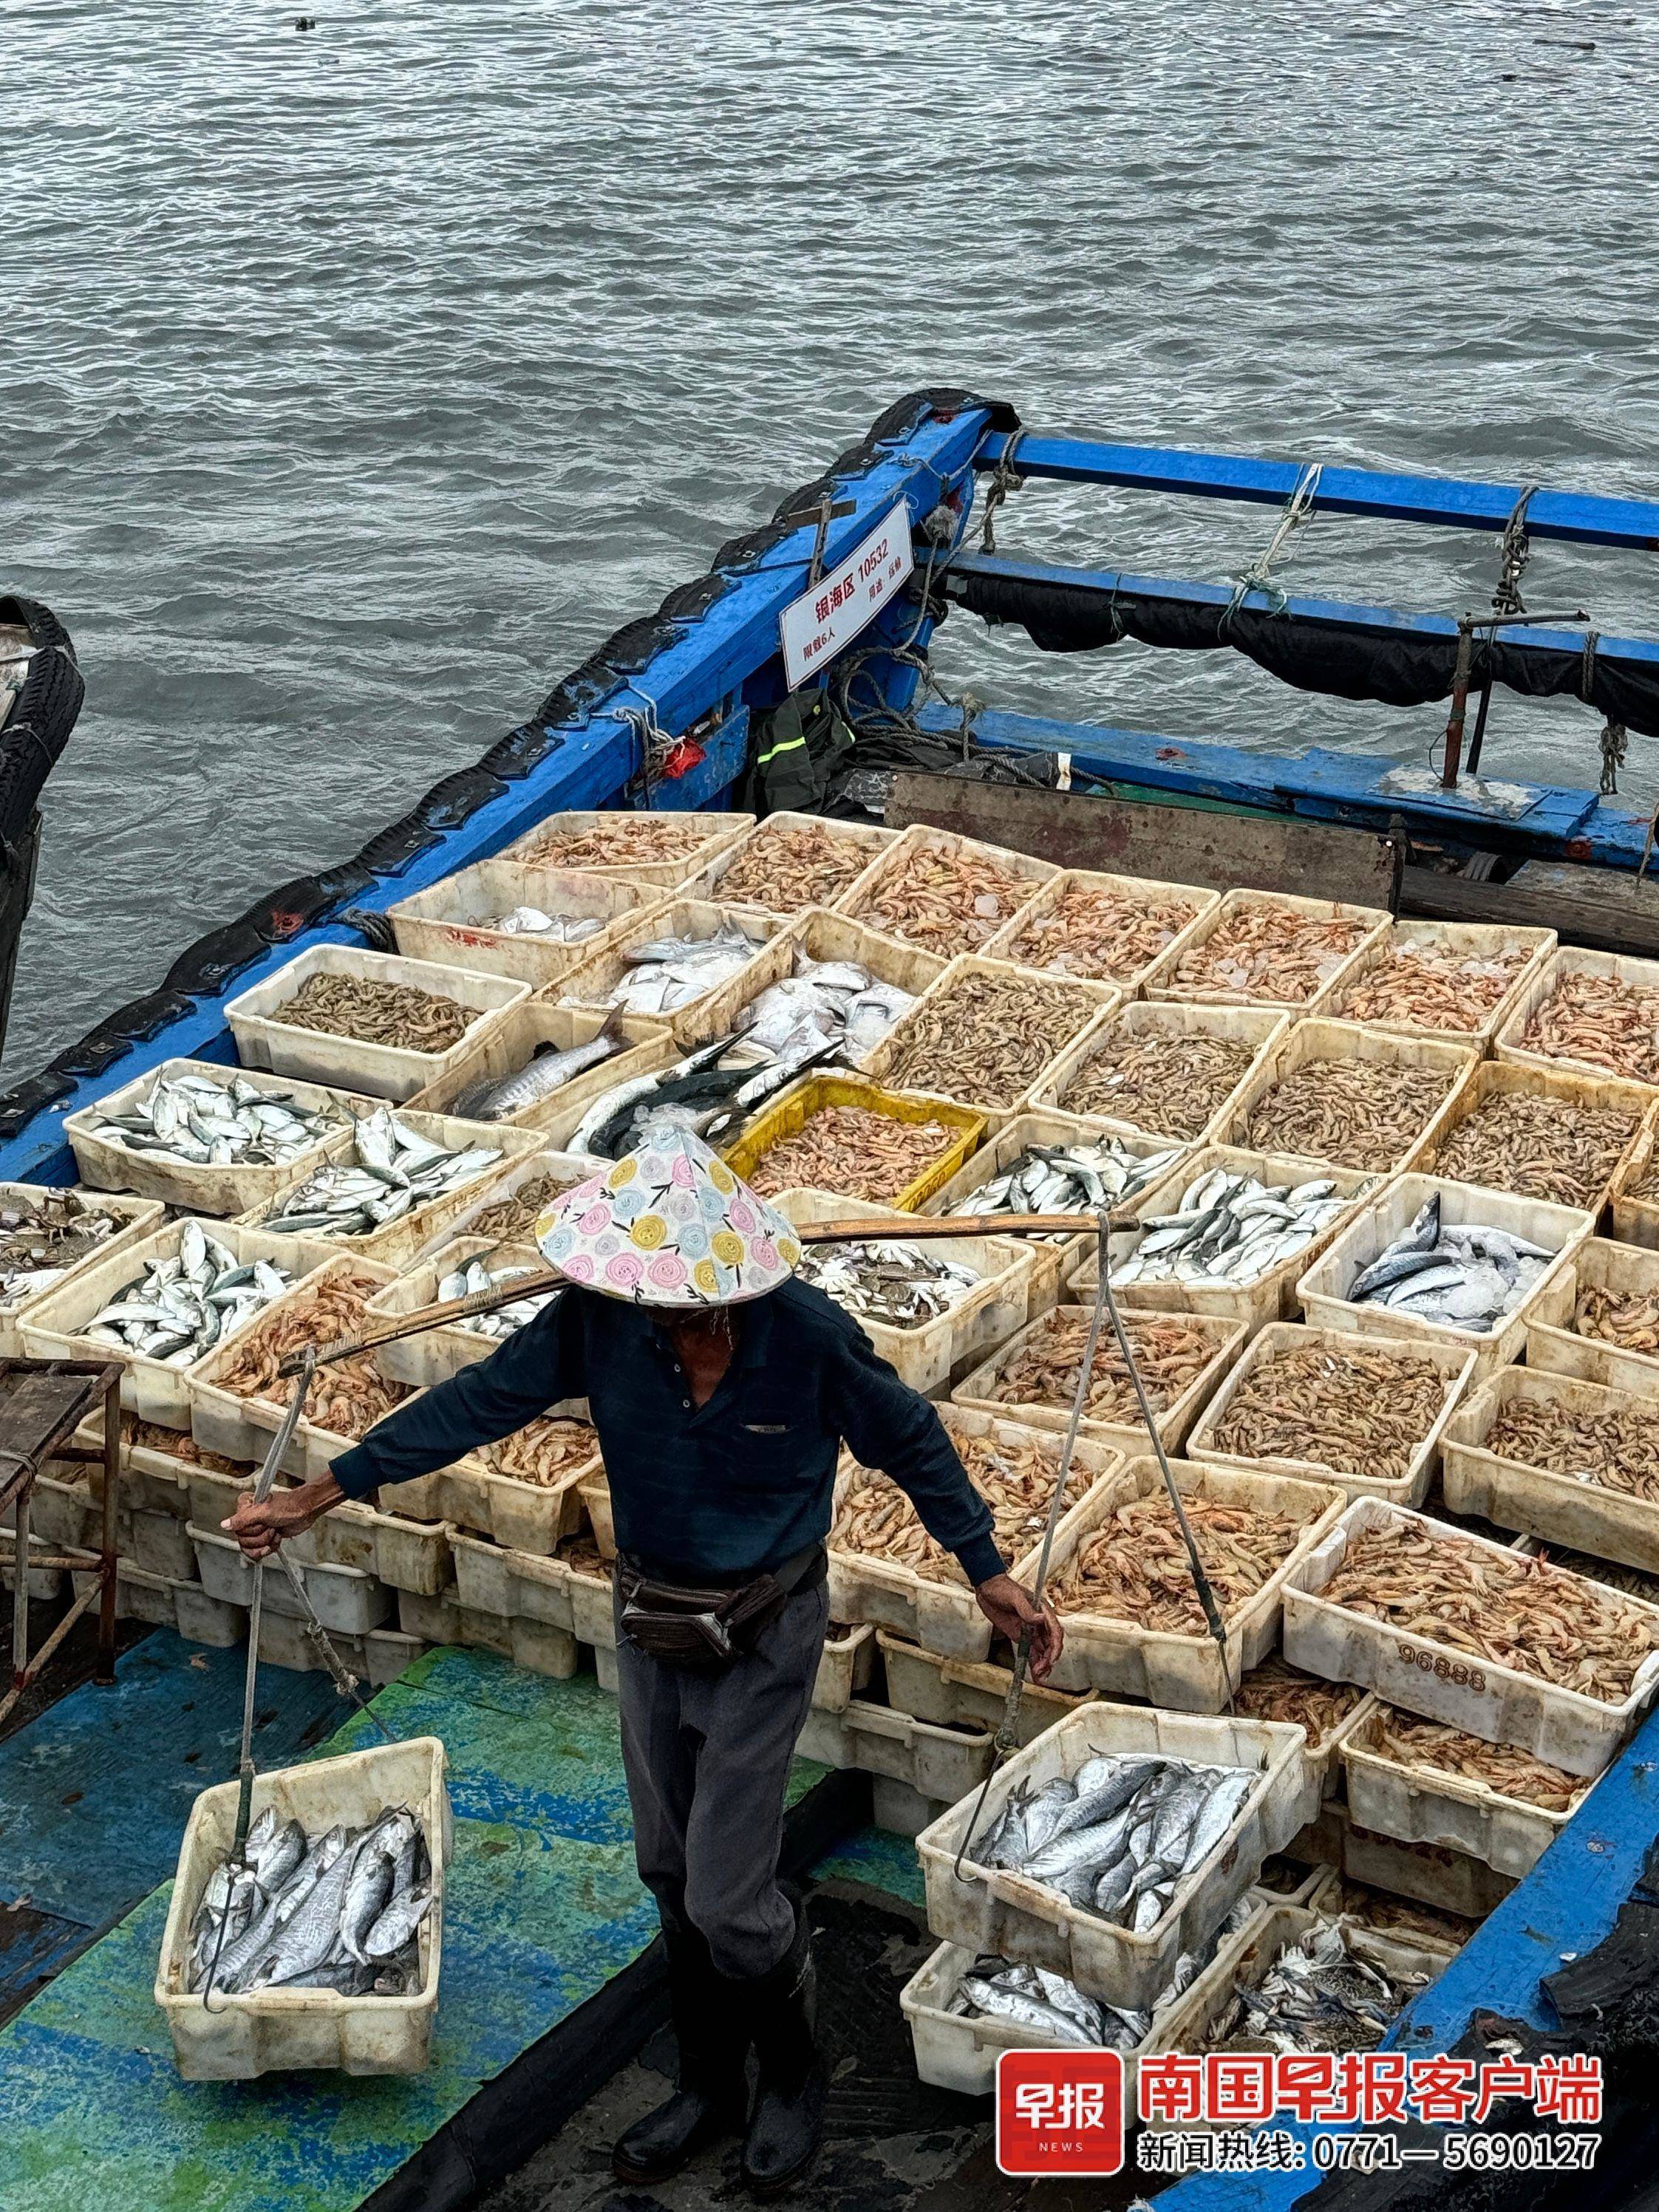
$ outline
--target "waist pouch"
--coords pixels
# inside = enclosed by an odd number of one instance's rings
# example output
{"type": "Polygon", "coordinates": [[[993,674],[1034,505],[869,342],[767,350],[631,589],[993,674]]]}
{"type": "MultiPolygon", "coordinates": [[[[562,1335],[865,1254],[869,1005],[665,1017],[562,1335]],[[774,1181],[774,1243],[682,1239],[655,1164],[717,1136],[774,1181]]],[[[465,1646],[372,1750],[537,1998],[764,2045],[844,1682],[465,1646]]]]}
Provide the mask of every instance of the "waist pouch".
{"type": "Polygon", "coordinates": [[[617,1583],[621,1604],[620,1629],[635,1647],[663,1663],[705,1671],[722,1670],[749,1652],[794,1594],[822,1579],[826,1567],[823,1546],[815,1545],[779,1566],[735,1586],[699,1587],[652,1577],[626,1559],[617,1560],[617,1583]]]}

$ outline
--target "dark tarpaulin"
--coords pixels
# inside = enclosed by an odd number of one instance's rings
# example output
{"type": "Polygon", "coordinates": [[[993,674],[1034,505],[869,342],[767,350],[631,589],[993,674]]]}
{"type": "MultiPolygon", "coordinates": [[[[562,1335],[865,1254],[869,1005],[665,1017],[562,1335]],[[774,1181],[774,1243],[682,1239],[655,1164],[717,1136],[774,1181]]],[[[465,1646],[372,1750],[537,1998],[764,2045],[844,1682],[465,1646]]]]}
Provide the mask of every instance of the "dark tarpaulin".
{"type": "MultiPolygon", "coordinates": [[[[1448,697],[1452,690],[1457,639],[1242,606],[1185,602],[1110,586],[1097,587],[967,571],[951,577],[951,598],[989,623],[1020,625],[1042,650],[1061,653],[1097,649],[1129,637],[1150,646],[1185,650],[1233,648],[1296,689],[1407,708],[1448,697]]],[[[1535,642],[1491,641],[1476,633],[1471,669],[1472,689],[1490,679],[1522,695],[1575,696],[1631,730],[1659,736],[1659,675],[1585,651],[1562,652],[1535,642]]]]}

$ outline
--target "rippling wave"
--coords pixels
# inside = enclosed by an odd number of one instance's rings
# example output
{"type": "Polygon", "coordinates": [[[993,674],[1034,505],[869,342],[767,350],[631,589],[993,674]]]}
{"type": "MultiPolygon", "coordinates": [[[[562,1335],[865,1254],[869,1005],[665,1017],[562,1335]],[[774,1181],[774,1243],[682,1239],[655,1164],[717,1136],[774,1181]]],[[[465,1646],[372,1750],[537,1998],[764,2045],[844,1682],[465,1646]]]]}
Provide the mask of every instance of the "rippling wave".
{"type": "MultiPolygon", "coordinates": [[[[158,978],[174,951],[276,880],[343,854],[520,717],[597,640],[687,574],[917,382],[958,381],[1010,397],[1031,424],[1157,441],[1652,493],[1659,489],[1659,413],[1651,342],[1650,19],[1589,5],[1377,4],[1353,16],[1276,0],[1066,9],[823,4],[326,0],[310,34],[269,6],[54,3],[9,9],[4,580],[52,603],[77,639],[89,700],[48,795],[48,833],[7,1054],[17,1071],[158,978]]],[[[1007,704],[1265,744],[1338,742],[1419,757],[1444,719],[1306,698],[1227,656],[1115,652],[1057,661],[962,618],[939,641],[944,676],[1007,704]]],[[[1224,578],[1266,544],[1266,511],[1028,486],[1004,510],[1003,544],[1224,578]]],[[[1322,521],[1301,537],[1289,572],[1299,582],[1455,611],[1491,593],[1493,541],[1322,521]]],[[[1494,702],[1492,769],[1594,782],[1595,718],[1566,702],[1494,702]]],[[[1585,604],[1606,629],[1653,620],[1650,574],[1617,556],[1544,546],[1527,580],[1533,605],[1585,604]]],[[[1632,789],[1650,797],[1656,780],[1632,740],[1632,789]]]]}

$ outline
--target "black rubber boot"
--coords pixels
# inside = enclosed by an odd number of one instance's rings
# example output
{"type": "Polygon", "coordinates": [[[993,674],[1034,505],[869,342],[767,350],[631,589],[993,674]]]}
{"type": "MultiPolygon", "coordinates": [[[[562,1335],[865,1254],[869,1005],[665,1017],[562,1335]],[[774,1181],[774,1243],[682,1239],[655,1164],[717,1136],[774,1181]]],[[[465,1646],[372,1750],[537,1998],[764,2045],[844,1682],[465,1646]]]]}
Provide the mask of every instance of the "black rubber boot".
{"type": "Polygon", "coordinates": [[[801,1913],[793,1946],[777,1967],[760,1980],[744,1984],[749,2030],[758,2057],[758,2087],[743,2151],[742,2177],[752,2194],[763,2198],[780,2195],[804,2175],[817,2153],[822,2135],[826,2090],[825,2073],[816,2043],[817,1992],[809,1931],[801,1913]]]}
{"type": "Polygon", "coordinates": [[[708,2145],[743,2129],[747,2094],[744,2068],[748,2045],[748,2026],[735,1997],[736,1986],[714,1970],[703,1938],[690,1931],[666,1936],[672,2014],[678,2046],[678,2087],[667,2100],[630,2127],[612,2148],[612,2171],[623,2182],[652,2183],[669,2178],[708,2145]]]}

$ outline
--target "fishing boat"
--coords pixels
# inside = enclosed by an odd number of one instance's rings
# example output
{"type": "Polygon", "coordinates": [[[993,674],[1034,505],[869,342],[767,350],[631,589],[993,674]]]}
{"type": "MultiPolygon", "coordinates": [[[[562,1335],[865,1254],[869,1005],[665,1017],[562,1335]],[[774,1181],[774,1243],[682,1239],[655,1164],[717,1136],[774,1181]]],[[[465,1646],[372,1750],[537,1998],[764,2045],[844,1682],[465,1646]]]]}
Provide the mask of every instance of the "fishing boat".
{"type": "MultiPolygon", "coordinates": [[[[387,911],[569,810],[813,810],[849,820],[931,823],[1045,859],[1171,881],[1365,900],[1402,915],[1555,929],[1563,942],[1622,953],[1659,955],[1659,911],[1649,904],[1654,817],[1620,803],[1615,784],[1629,732],[1659,736],[1659,643],[1600,634],[1587,616],[1530,613],[1521,593],[1528,548],[1537,539],[1650,551],[1659,546],[1659,504],[1571,492],[1129,446],[1030,431],[1011,406],[951,390],[903,398],[769,520],[721,545],[707,571],[613,634],[471,768],[447,776],[351,860],[285,884],[182,953],[160,983],[0,1097],[0,1181],[72,1183],[64,1119],[167,1059],[237,1062],[225,1006],[313,946],[390,947],[387,911]],[[1327,750],[1249,750],[1212,737],[1027,716],[945,696],[929,649],[940,623],[968,617],[1018,627],[1054,653],[1106,652],[1116,641],[1238,653],[1295,689],[1446,714],[1432,767],[1327,750]],[[1042,563],[997,550],[996,526],[1022,485],[1041,479],[1259,506],[1274,518],[1261,556],[1229,584],[1042,563]],[[1293,534],[1314,515],[1483,533],[1493,553],[1489,606],[1421,612],[1296,594],[1281,582],[1293,534]],[[1579,781],[1547,785],[1498,774],[1486,746],[1491,702],[1498,691],[1573,697],[1585,708],[1585,769],[1579,781]]],[[[1597,1953],[1606,2021],[1626,2002],[1611,1933],[1651,1911],[1639,1890],[1658,1817],[1659,1719],[1647,1721],[1537,1866],[1489,1916],[1397,2029],[1422,2050],[1453,2050],[1490,2013],[1547,2038],[1562,2024],[1543,1978],[1597,1953]]],[[[1258,2179],[1251,2203],[1288,2203],[1310,2185],[1309,2175],[1258,2179]]],[[[1187,2182],[1170,2203],[1227,2203],[1219,2182],[1187,2182]]]]}

